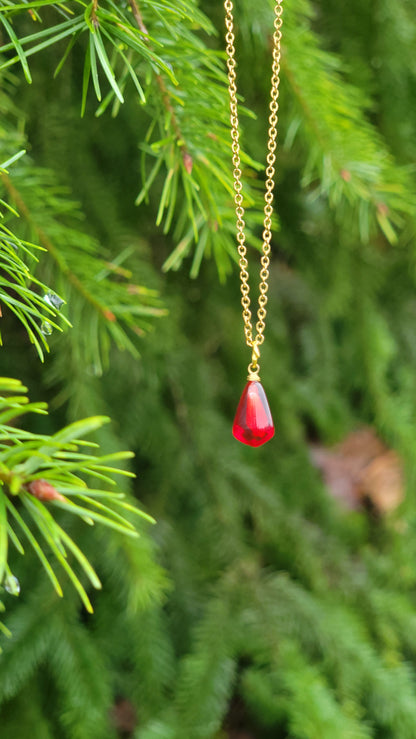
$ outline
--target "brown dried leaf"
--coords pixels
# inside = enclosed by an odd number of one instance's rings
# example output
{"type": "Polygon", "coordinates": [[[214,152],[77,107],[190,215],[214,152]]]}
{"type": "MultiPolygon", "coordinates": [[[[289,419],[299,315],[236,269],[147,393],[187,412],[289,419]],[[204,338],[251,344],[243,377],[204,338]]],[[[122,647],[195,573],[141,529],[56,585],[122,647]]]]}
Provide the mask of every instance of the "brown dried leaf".
{"type": "Polygon", "coordinates": [[[120,699],[114,706],[111,712],[112,723],[119,732],[123,733],[132,734],[137,726],[137,716],[135,708],[131,702],[126,699],[120,699]]]}
{"type": "Polygon", "coordinates": [[[370,500],[376,509],[382,514],[386,514],[394,510],[403,501],[404,495],[404,486],[402,466],[397,454],[393,451],[387,451],[375,459],[362,471],[360,482],[360,491],[362,496],[370,500]]]}
{"type": "Polygon", "coordinates": [[[376,511],[382,514],[386,514],[394,510],[402,502],[404,495],[404,486],[402,465],[397,453],[388,449],[371,428],[364,428],[351,433],[342,443],[330,449],[319,446],[311,446],[311,458],[316,467],[320,469],[330,493],[346,507],[352,509],[358,509],[366,502],[370,502],[376,511]]]}

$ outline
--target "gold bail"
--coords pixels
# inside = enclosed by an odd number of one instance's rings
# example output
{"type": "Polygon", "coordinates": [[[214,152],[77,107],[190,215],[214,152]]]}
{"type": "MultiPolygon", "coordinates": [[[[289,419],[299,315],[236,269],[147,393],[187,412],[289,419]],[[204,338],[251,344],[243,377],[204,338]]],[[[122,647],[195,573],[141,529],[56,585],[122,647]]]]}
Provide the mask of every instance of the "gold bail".
{"type": "Polygon", "coordinates": [[[250,381],[260,381],[259,370],[260,372],[260,366],[258,362],[260,358],[260,350],[259,346],[257,342],[253,342],[252,347],[252,355],[251,362],[248,367],[248,375],[247,379],[250,383],[250,381]]]}

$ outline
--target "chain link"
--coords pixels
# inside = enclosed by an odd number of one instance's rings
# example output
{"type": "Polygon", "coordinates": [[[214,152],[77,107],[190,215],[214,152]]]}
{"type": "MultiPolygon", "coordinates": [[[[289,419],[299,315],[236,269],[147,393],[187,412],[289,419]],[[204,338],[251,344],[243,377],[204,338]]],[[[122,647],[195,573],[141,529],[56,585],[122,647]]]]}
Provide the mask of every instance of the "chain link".
{"type": "Polygon", "coordinates": [[[268,149],[266,173],[262,252],[256,330],[256,334],[253,338],[253,333],[247,253],[245,241],[245,227],[242,188],[242,179],[236,74],[234,21],[232,0],[224,0],[225,14],[227,63],[229,88],[233,171],[234,185],[234,198],[236,213],[236,225],[240,272],[242,313],[246,343],[253,351],[249,372],[255,372],[259,370],[258,360],[260,355],[259,346],[263,343],[266,317],[267,313],[269,269],[271,248],[274,180],[275,173],[278,108],[280,73],[282,11],[283,13],[282,0],[276,0],[274,11],[274,25],[270,109],[268,136],[268,149]]]}

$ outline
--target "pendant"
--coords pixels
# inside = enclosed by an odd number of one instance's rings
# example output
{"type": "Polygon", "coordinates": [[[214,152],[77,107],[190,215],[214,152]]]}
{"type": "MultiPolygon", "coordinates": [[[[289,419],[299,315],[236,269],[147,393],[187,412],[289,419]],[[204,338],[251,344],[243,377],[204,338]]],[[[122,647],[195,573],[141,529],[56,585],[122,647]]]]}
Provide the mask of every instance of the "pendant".
{"type": "Polygon", "coordinates": [[[238,406],[233,425],[233,435],[239,441],[253,447],[258,447],[265,443],[274,436],[275,430],[269,406],[265,392],[260,381],[251,381],[249,380],[243,392],[238,406]]]}

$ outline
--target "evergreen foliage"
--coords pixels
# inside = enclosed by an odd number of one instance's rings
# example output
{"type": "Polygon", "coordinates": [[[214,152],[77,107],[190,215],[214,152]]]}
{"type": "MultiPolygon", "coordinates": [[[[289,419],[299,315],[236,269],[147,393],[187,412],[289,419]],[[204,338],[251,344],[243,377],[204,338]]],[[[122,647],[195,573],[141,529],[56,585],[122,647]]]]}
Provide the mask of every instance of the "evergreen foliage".
{"type": "MultiPolygon", "coordinates": [[[[231,439],[230,424],[244,379],[245,356],[236,274],[223,285],[235,257],[227,94],[222,51],[222,4],[184,0],[144,0],[52,3],[39,0],[24,3],[0,2],[3,30],[0,150],[3,209],[0,256],[4,375],[18,375],[36,400],[25,405],[20,381],[5,380],[0,432],[1,512],[15,510],[7,567],[20,582],[21,596],[2,592],[4,629],[0,662],[0,721],[2,738],[65,739],[224,739],[241,729],[263,739],[412,739],[416,735],[415,480],[415,260],[416,187],[412,166],[415,127],[413,42],[416,31],[414,0],[378,1],[376,11],[354,0],[342,9],[334,0],[285,0],[276,235],[271,273],[267,338],[262,356],[262,376],[276,422],[276,440],[254,452],[231,439]],[[310,441],[331,444],[365,423],[400,453],[406,470],[407,500],[390,516],[364,510],[344,512],[329,495],[310,459],[310,441]],[[62,577],[66,597],[59,601],[33,549],[18,557],[24,534],[28,540],[50,534],[43,561],[50,576],[54,556],[77,577],[77,588],[95,609],[90,616],[62,577]],[[137,517],[139,537],[131,537],[130,504],[90,480],[118,459],[126,460],[123,493],[137,499],[158,523],[151,529],[137,517]],[[45,479],[72,503],[43,503],[29,493],[28,484],[45,479]],[[80,439],[91,425],[103,456],[93,458],[80,439]],[[31,341],[44,359],[45,369],[28,359],[31,341]],[[102,517],[112,528],[86,526],[85,517],[102,517]],[[37,396],[48,399],[54,414],[45,415],[37,396]],[[121,709],[126,701],[136,716],[128,722],[121,709]],[[45,320],[53,329],[49,337],[38,329],[45,320]],[[125,447],[135,451],[135,461],[127,462],[125,447]],[[34,409],[23,425],[18,413],[34,409]],[[101,429],[103,415],[114,420],[101,429]],[[97,420],[78,422],[85,413],[97,420]]],[[[270,56],[271,2],[237,2],[239,86],[242,97],[249,240],[256,247],[259,241],[270,56]]],[[[6,562],[5,522],[0,528],[0,562],[6,562]]],[[[253,249],[251,275],[256,283],[257,253],[253,249]]]]}

